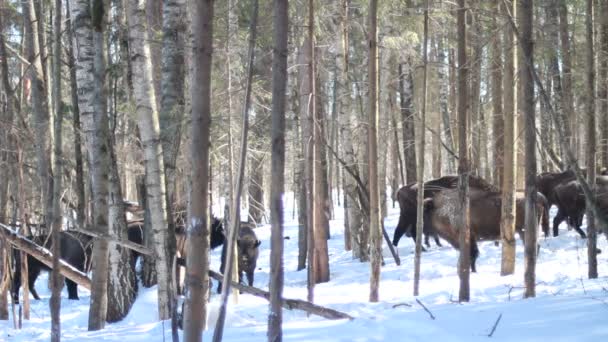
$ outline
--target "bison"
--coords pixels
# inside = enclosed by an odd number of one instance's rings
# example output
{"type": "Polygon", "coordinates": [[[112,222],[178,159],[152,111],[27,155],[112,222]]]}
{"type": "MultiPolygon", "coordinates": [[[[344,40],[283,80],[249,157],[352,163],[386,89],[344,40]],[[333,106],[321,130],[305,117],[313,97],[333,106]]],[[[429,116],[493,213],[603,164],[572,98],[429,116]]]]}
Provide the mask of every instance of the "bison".
{"type": "MultiPolygon", "coordinates": [[[[501,197],[499,192],[489,191],[473,187],[470,191],[470,238],[471,270],[476,273],[476,260],[479,254],[477,241],[495,241],[500,239],[501,197]]],[[[459,233],[456,223],[460,213],[458,207],[458,189],[445,189],[438,192],[431,198],[425,199],[424,208],[424,224],[429,226],[456,249],[459,249],[459,233]]],[[[525,200],[522,196],[516,199],[516,210],[515,227],[523,241],[525,207],[525,200]]],[[[542,194],[538,193],[536,205],[538,219],[548,226],[548,202],[542,194]]]]}
{"type": "MultiPolygon", "coordinates": [[[[417,205],[417,183],[413,183],[403,187],[398,191],[397,196],[400,207],[400,214],[398,224],[395,230],[392,244],[397,246],[401,237],[405,234],[415,240],[415,229],[417,217],[416,207],[417,205]]],[[[423,198],[432,198],[438,192],[447,189],[452,189],[456,187],[458,183],[458,176],[451,175],[428,181],[424,183],[424,189],[423,198]]],[[[469,178],[469,186],[489,191],[497,191],[499,190],[481,178],[471,175],[469,178]]],[[[433,236],[437,244],[440,245],[437,235],[433,230],[431,226],[423,225],[423,231],[425,234],[425,242],[429,247],[428,240],[429,235],[433,236]]]]}
{"type": "MultiPolygon", "coordinates": [[[[555,189],[556,202],[560,209],[555,219],[560,222],[567,219],[569,225],[575,229],[583,239],[586,238],[585,232],[580,228],[586,208],[586,202],[584,194],[580,185],[576,180],[558,185],[555,189]]],[[[608,177],[599,175],[596,179],[596,200],[602,212],[608,211],[608,177]]]]}
{"type": "MultiPolygon", "coordinates": [[[[90,266],[92,246],[91,242],[92,238],[84,234],[72,231],[65,231],[60,233],[61,245],[61,259],[72,265],[77,269],[84,272],[88,271],[90,266]]],[[[50,268],[32,256],[27,255],[28,271],[28,279],[29,289],[33,297],[38,301],[40,298],[35,288],[35,282],[42,271],[50,271],[50,268]]],[[[11,291],[14,300],[18,303],[19,291],[21,284],[21,253],[16,249],[14,255],[15,264],[13,281],[11,291]]],[[[65,278],[69,299],[78,300],[77,284],[68,278],[65,278]]],[[[44,235],[31,238],[34,242],[47,248],[51,248],[51,240],[49,236],[44,235]]]]}
{"type": "MultiPolygon", "coordinates": [[[[579,206],[576,202],[581,198],[575,198],[577,192],[572,190],[572,184],[567,185],[577,179],[573,170],[569,169],[562,172],[546,172],[539,174],[536,178],[537,190],[542,193],[547,199],[549,206],[556,205],[558,212],[553,220],[553,236],[559,236],[558,226],[562,222],[567,219],[571,226],[581,226],[572,223],[578,222],[582,222],[582,216],[579,217],[569,216],[567,212],[573,212],[573,206],[579,206]],[[562,187],[560,196],[557,193],[557,189],[562,187]]],[[[608,175],[608,169],[602,167],[598,172],[599,175],[608,175]]],[[[585,234],[579,229],[576,230],[583,236],[585,234]]],[[[581,172],[585,173],[587,169],[581,169],[581,172]]],[[[549,231],[545,231],[546,236],[549,231]]]]}
{"type": "MultiPolygon", "coordinates": [[[[239,278],[239,283],[242,283],[243,271],[247,277],[248,285],[253,287],[254,279],[254,274],[259,254],[259,248],[261,241],[257,239],[257,237],[251,226],[245,223],[242,223],[237,241],[238,260],[239,278]]],[[[222,249],[220,272],[224,273],[226,265],[225,264],[226,260],[227,246],[229,244],[225,243],[222,249]]],[[[220,294],[222,285],[219,281],[217,291],[220,294]]]]}

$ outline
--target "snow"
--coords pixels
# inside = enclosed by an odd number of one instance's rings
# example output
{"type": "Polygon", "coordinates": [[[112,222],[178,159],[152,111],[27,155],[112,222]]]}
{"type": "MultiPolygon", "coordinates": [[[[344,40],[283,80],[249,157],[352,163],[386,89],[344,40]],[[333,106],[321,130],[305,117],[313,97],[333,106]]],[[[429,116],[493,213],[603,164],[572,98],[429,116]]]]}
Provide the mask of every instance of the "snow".
{"type": "MultiPolygon", "coordinates": [[[[348,313],[356,319],[332,321],[300,311],[283,310],[283,338],[287,341],[422,341],[434,339],[441,341],[486,341],[499,316],[502,316],[491,338],[496,341],[595,341],[608,338],[608,325],[604,322],[608,309],[608,243],[602,234],[597,244],[604,252],[598,256],[599,279],[587,280],[587,259],[585,243],[575,231],[568,231],[565,224],[560,225],[560,237],[540,238],[541,247],[537,265],[536,299],[523,299],[523,246],[518,239],[516,273],[506,277],[500,277],[500,249],[491,242],[481,243],[477,274],[471,274],[471,303],[457,303],[459,282],[456,270],[458,252],[444,243],[444,247],[433,247],[422,255],[420,294],[418,298],[437,319],[432,319],[413,295],[413,244],[411,239],[403,237],[398,249],[403,264],[396,266],[386,245],[383,250],[386,265],[381,268],[380,303],[368,303],[370,265],[352,259],[352,254],[343,250],[343,231],[342,208],[335,207],[337,219],[331,222],[332,239],[328,242],[332,281],[315,286],[315,303],[348,313]]],[[[104,330],[92,332],[87,331],[89,292],[79,287],[80,301],[69,301],[64,288],[62,304],[62,340],[67,341],[171,341],[170,322],[157,322],[156,288],[146,289],[140,288],[139,295],[129,315],[121,322],[106,325],[104,330]]],[[[268,302],[242,293],[237,306],[230,301],[223,341],[266,341],[268,302]]],[[[0,341],[48,341],[50,337],[50,315],[48,307],[50,292],[47,288],[47,275],[43,274],[36,283],[41,301],[32,300],[31,321],[24,321],[22,330],[14,330],[12,321],[0,321],[0,341]]],[[[285,214],[285,271],[284,297],[306,299],[306,270],[297,272],[297,217],[288,209],[285,214]]],[[[267,289],[269,277],[270,227],[266,225],[255,230],[262,243],[255,278],[255,286],[267,289]]],[[[208,328],[203,339],[210,341],[218,309],[219,296],[213,292],[208,315],[208,328]]],[[[385,224],[391,237],[398,218],[398,208],[390,208],[385,224]]],[[[211,268],[218,270],[221,250],[212,251],[211,268]]],[[[286,208],[293,208],[292,196],[286,196],[286,208]]]]}

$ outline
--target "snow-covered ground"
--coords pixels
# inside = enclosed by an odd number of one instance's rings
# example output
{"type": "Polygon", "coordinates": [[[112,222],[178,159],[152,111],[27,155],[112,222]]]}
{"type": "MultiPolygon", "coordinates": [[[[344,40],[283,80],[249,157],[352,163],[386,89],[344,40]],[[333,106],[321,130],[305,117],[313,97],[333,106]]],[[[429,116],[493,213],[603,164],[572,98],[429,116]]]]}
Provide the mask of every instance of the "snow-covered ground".
{"type": "MultiPolygon", "coordinates": [[[[422,256],[420,294],[418,298],[435,316],[434,321],[413,296],[413,244],[410,238],[403,238],[398,249],[403,263],[397,267],[385,245],[384,254],[386,264],[382,269],[379,303],[369,303],[369,264],[353,260],[350,252],[344,252],[342,211],[336,207],[337,219],[331,222],[332,238],[329,242],[331,282],[315,286],[315,303],[345,312],[355,317],[353,321],[331,321],[299,311],[284,310],[283,336],[286,341],[428,341],[471,341],[486,340],[497,320],[501,316],[491,339],[505,341],[599,341],[608,339],[608,325],[605,318],[608,314],[608,244],[603,234],[599,239],[599,247],[604,251],[598,258],[600,279],[587,280],[587,260],[585,244],[574,231],[570,231],[562,224],[559,238],[540,238],[541,247],[537,265],[537,298],[523,300],[523,247],[518,240],[516,273],[512,276],[500,277],[500,248],[489,242],[481,243],[477,274],[471,274],[471,303],[457,304],[459,282],[456,270],[458,252],[450,247],[434,247],[422,256]]],[[[156,321],[156,289],[140,289],[139,296],[130,313],[123,321],[107,325],[103,331],[87,332],[89,292],[79,287],[81,301],[70,301],[64,288],[62,307],[62,336],[64,341],[170,341],[170,323],[156,321]]],[[[264,341],[266,337],[268,302],[243,293],[238,305],[230,304],[224,336],[225,341],[264,341]]],[[[50,315],[48,307],[50,292],[46,287],[47,275],[42,275],[37,282],[37,288],[43,300],[32,301],[31,320],[24,322],[22,330],[14,330],[12,321],[0,321],[0,341],[46,341],[50,339],[50,315]]],[[[285,242],[285,284],[284,297],[306,299],[306,271],[297,272],[297,218],[286,209],[285,242]]],[[[254,286],[268,288],[270,227],[264,226],[255,229],[262,244],[254,286]]],[[[204,340],[211,340],[219,297],[214,293],[210,302],[209,329],[204,333],[204,340]]],[[[398,218],[398,208],[391,209],[385,224],[391,237],[398,218]]],[[[219,269],[220,249],[212,252],[211,269],[219,269]]],[[[286,208],[291,209],[293,204],[287,203],[286,208]]]]}

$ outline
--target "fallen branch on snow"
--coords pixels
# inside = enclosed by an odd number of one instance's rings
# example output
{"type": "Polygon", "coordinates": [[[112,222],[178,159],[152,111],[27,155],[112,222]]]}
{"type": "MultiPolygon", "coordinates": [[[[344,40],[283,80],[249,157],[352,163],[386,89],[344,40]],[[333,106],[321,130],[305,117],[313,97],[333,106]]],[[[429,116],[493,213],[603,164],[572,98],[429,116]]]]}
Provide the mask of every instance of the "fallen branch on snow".
{"type": "Polygon", "coordinates": [[[488,333],[488,337],[492,337],[502,317],[502,312],[498,317],[491,330],[489,334],[488,333]]]}
{"type": "Polygon", "coordinates": [[[421,305],[424,310],[429,314],[431,319],[434,320],[435,320],[435,317],[429,309],[417,298],[416,297],[416,302],[420,305],[421,305]]]}
{"type": "MultiPolygon", "coordinates": [[[[332,320],[339,319],[347,319],[352,320],[355,318],[343,312],[320,306],[303,300],[282,298],[281,301],[283,307],[290,310],[297,309],[332,320]]],[[[270,295],[269,292],[253,287],[248,286],[232,281],[231,285],[235,288],[247,293],[269,300],[270,295]]],[[[223,276],[215,271],[209,270],[209,276],[214,279],[219,281],[223,281],[223,276]]]]}

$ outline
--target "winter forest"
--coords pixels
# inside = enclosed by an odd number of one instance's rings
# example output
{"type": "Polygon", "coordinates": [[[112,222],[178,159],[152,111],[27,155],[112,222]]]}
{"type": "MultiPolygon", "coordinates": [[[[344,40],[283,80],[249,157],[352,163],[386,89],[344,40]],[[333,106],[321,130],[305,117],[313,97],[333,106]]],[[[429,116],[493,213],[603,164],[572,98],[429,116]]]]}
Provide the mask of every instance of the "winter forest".
{"type": "Polygon", "coordinates": [[[608,299],[608,0],[0,0],[0,341],[372,341],[439,341],[516,340],[597,341],[608,336],[605,321],[608,299]]]}

